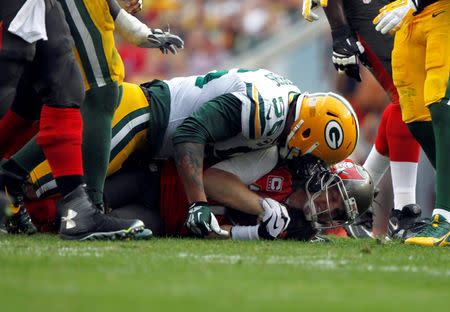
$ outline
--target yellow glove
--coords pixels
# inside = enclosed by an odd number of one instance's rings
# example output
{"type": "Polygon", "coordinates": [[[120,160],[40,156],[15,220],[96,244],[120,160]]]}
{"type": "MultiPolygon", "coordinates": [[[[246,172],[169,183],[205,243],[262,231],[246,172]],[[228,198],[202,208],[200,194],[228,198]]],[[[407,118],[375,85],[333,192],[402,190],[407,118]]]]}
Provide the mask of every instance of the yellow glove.
{"type": "Polygon", "coordinates": [[[302,15],[307,21],[312,22],[319,19],[318,15],[312,12],[312,9],[318,6],[319,5],[322,7],[326,7],[328,3],[328,0],[303,0],[302,11],[302,15]]]}
{"type": "Polygon", "coordinates": [[[379,13],[374,19],[372,23],[376,25],[375,29],[383,34],[396,32],[404,24],[412,18],[412,13],[417,10],[415,4],[410,0],[398,0],[384,6],[379,13]]]}

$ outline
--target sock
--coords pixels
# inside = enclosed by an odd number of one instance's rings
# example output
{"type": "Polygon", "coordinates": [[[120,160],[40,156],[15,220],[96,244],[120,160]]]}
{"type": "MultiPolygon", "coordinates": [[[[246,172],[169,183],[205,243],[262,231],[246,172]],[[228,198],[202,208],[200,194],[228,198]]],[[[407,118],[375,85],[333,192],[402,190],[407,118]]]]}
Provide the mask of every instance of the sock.
{"type": "Polygon", "coordinates": [[[16,141],[34,122],[33,120],[27,120],[23,118],[14,112],[10,109],[0,121],[0,158],[4,158],[6,153],[16,141]]]}
{"type": "Polygon", "coordinates": [[[391,104],[387,107],[388,115],[386,126],[386,137],[389,149],[389,157],[391,161],[402,162],[413,162],[418,163],[420,152],[420,144],[416,141],[406,125],[402,120],[401,110],[400,105],[395,105],[391,104]]]}
{"type": "Polygon", "coordinates": [[[400,210],[406,205],[416,203],[416,184],[418,163],[420,151],[420,146],[411,133],[406,125],[402,120],[400,105],[391,104],[384,110],[387,118],[386,127],[386,137],[389,149],[389,155],[391,167],[391,172],[394,200],[394,209],[400,210]]]}
{"type": "Polygon", "coordinates": [[[11,158],[4,163],[0,166],[12,176],[18,180],[23,181],[28,177],[28,171],[27,171],[11,158]]]}
{"type": "Polygon", "coordinates": [[[111,132],[111,126],[114,112],[119,102],[119,86],[115,83],[99,88],[93,88],[86,92],[86,97],[81,109],[83,120],[83,144],[82,148],[83,156],[83,163],[87,187],[87,191],[91,199],[96,204],[103,204],[103,189],[110,158],[111,132]]]}
{"type": "Polygon", "coordinates": [[[385,156],[378,152],[375,144],[372,149],[363,166],[367,170],[371,176],[373,180],[375,186],[377,186],[382,178],[389,167],[389,157],[385,156]]]}
{"type": "Polygon", "coordinates": [[[6,159],[10,158],[16,153],[28,142],[38,133],[39,129],[39,122],[35,122],[29,127],[28,127],[21,133],[16,136],[16,140],[12,143],[6,151],[4,155],[6,159]]]}
{"type": "Polygon", "coordinates": [[[393,187],[394,201],[394,209],[401,210],[405,206],[409,204],[416,204],[416,185],[418,162],[399,162],[391,161],[391,174],[393,187]]]}
{"type": "Polygon", "coordinates": [[[41,147],[36,143],[36,138],[32,138],[28,143],[24,145],[24,146],[10,158],[15,161],[22,168],[29,173],[36,167],[46,159],[41,147]]]}
{"type": "MultiPolygon", "coordinates": [[[[81,152],[82,128],[82,119],[78,108],[59,108],[44,106],[41,113],[40,131],[37,137],[37,142],[42,148],[51,168],[53,176],[57,178],[65,176],[77,176],[82,177],[83,173],[81,152]]],[[[58,178],[56,180],[58,185],[58,178]]]]}
{"type": "Polygon", "coordinates": [[[432,166],[436,169],[436,159],[435,140],[432,122],[430,121],[425,121],[423,122],[412,122],[407,124],[410,131],[413,135],[416,140],[420,143],[420,145],[427,156],[432,166]]]}
{"type": "Polygon", "coordinates": [[[55,178],[58,189],[62,196],[65,196],[71,192],[77,187],[82,184],[84,184],[83,177],[79,175],[70,175],[66,176],[62,176],[55,178]]]}
{"type": "Polygon", "coordinates": [[[450,212],[450,163],[448,159],[450,152],[450,106],[447,104],[448,98],[444,98],[441,102],[429,105],[432,118],[433,129],[435,137],[436,159],[436,201],[435,206],[450,212]]]}

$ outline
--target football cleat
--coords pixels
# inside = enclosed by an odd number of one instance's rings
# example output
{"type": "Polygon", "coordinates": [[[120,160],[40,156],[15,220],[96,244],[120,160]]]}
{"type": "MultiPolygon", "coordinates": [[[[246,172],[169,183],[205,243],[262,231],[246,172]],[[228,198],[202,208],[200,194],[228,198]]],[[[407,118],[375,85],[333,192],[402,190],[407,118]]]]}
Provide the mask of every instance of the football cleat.
{"type": "Polygon", "coordinates": [[[412,237],[405,240],[405,244],[413,245],[426,246],[436,246],[441,247],[450,246],[450,223],[441,215],[437,214],[432,217],[429,223],[422,227],[422,229],[412,237]]]}
{"type": "Polygon", "coordinates": [[[146,228],[140,232],[136,233],[131,239],[134,240],[147,240],[153,237],[153,233],[150,229],[146,228]]]}
{"type": "Polygon", "coordinates": [[[144,230],[144,224],[140,219],[129,220],[112,217],[101,213],[90,200],[84,186],[79,186],[60,200],[57,205],[61,218],[59,234],[62,239],[71,240],[120,240],[133,239],[136,235],[144,230]]]}
{"type": "Polygon", "coordinates": [[[363,215],[358,216],[354,223],[344,226],[344,228],[346,231],[349,237],[356,238],[374,238],[372,231],[373,225],[373,216],[372,212],[369,210],[362,214],[363,215]]]}
{"type": "Polygon", "coordinates": [[[38,228],[33,224],[31,219],[24,206],[20,206],[19,211],[7,219],[5,225],[6,230],[10,234],[26,234],[31,235],[36,233],[38,228]]]}
{"type": "Polygon", "coordinates": [[[410,204],[403,207],[402,210],[392,210],[388,225],[388,234],[389,238],[394,239],[405,239],[410,237],[416,233],[420,230],[420,226],[425,224],[417,221],[421,214],[421,208],[416,204],[410,204]]]}
{"type": "Polygon", "coordinates": [[[22,190],[23,181],[14,175],[9,174],[4,171],[0,171],[0,217],[6,231],[11,234],[26,234],[31,235],[36,233],[37,229],[32,222],[24,206],[22,190]]]}

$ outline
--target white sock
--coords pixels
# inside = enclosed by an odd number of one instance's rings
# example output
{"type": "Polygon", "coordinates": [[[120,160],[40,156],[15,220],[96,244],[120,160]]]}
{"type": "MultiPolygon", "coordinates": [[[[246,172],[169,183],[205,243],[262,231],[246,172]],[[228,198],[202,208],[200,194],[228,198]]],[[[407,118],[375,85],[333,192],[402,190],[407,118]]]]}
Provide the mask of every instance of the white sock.
{"type": "Polygon", "coordinates": [[[412,204],[416,204],[416,184],[418,163],[412,162],[402,162],[390,161],[391,169],[391,173],[393,189],[394,199],[394,209],[401,210],[405,205],[412,204]]]}
{"type": "Polygon", "coordinates": [[[450,211],[448,211],[443,209],[435,208],[433,211],[432,216],[436,215],[437,214],[441,215],[442,216],[446,219],[446,221],[450,223],[450,211]]]}
{"type": "Polygon", "coordinates": [[[375,145],[373,145],[372,149],[365,162],[363,167],[367,170],[371,176],[373,180],[375,186],[377,186],[382,178],[389,167],[389,158],[379,153],[376,149],[375,145]]]}

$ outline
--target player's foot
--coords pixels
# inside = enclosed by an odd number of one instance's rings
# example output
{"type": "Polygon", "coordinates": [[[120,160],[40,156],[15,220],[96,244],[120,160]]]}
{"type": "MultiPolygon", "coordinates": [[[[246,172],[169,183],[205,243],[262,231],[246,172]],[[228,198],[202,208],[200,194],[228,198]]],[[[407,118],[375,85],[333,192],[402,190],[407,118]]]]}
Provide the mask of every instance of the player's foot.
{"type": "Polygon", "coordinates": [[[6,229],[8,233],[13,234],[26,234],[31,235],[36,233],[37,229],[33,223],[31,219],[24,206],[21,206],[18,212],[6,220],[6,229]]]}
{"type": "Polygon", "coordinates": [[[37,229],[32,222],[25,208],[23,200],[22,189],[23,181],[20,179],[1,170],[0,175],[0,217],[4,225],[4,229],[9,233],[14,234],[27,234],[29,235],[37,233],[37,229]]]}
{"type": "Polygon", "coordinates": [[[421,216],[421,208],[416,204],[410,204],[403,207],[402,210],[398,210],[394,209],[391,213],[388,226],[388,234],[389,238],[394,239],[405,239],[415,234],[420,226],[417,222],[419,217],[421,216]]]}
{"type": "Polygon", "coordinates": [[[62,239],[73,240],[117,240],[133,238],[138,233],[144,231],[144,223],[139,220],[129,220],[117,218],[102,214],[89,199],[84,186],[79,186],[73,191],[61,199],[58,203],[57,207],[61,216],[61,221],[59,234],[62,239]]]}
{"type": "Polygon", "coordinates": [[[146,228],[140,232],[136,233],[132,238],[134,240],[147,240],[153,237],[153,233],[150,229],[146,228]]]}
{"type": "Polygon", "coordinates": [[[373,215],[371,211],[369,210],[364,213],[360,216],[358,216],[354,223],[349,225],[344,226],[345,229],[349,237],[356,238],[374,238],[372,231],[373,223],[373,215]]]}
{"type": "Polygon", "coordinates": [[[412,237],[405,240],[405,244],[424,246],[440,246],[438,247],[450,246],[450,224],[442,215],[436,214],[432,218],[428,224],[424,226],[421,230],[412,237]]]}

